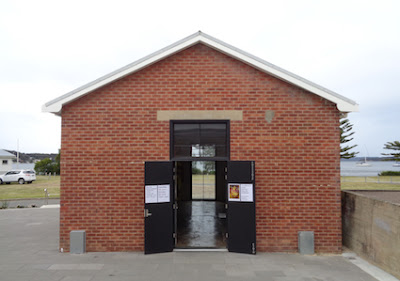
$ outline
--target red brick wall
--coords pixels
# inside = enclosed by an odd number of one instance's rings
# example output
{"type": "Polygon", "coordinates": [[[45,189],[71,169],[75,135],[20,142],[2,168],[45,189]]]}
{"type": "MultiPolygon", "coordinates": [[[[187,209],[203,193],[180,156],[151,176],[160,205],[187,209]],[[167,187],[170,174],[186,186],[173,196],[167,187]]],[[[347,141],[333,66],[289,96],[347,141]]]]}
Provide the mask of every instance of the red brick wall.
{"type": "Polygon", "coordinates": [[[69,231],[83,229],[87,232],[87,251],[142,251],[144,247],[144,221],[143,217],[144,185],[144,161],[169,160],[169,122],[156,120],[157,110],[243,110],[243,121],[231,121],[231,160],[256,160],[257,242],[258,251],[277,251],[292,252],[297,251],[297,231],[315,231],[315,248],[317,252],[331,252],[336,253],[341,251],[341,238],[339,136],[339,112],[334,104],[306,91],[272,77],[203,45],[199,44],[98,90],[64,107],[62,111],[62,133],[60,237],[60,247],[69,250],[69,231]],[[270,124],[265,119],[265,110],[273,110],[276,114],[270,124]]]}

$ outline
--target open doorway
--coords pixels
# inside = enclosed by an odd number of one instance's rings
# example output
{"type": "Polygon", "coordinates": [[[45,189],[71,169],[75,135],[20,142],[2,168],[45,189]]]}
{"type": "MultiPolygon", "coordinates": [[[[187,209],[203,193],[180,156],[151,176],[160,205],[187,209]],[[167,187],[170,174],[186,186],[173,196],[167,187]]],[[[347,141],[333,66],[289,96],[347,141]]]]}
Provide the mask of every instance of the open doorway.
{"type": "Polygon", "coordinates": [[[229,120],[170,120],[170,161],[162,162],[146,162],[145,167],[145,253],[165,252],[170,251],[174,248],[223,248],[233,252],[248,253],[256,254],[255,225],[255,202],[254,198],[255,190],[255,165],[253,161],[230,161],[229,120]],[[229,200],[227,194],[228,181],[240,191],[239,198],[232,191],[229,200]],[[169,189],[170,197],[165,191],[169,189]]]}
{"type": "MultiPolygon", "coordinates": [[[[145,162],[145,202],[144,206],[145,222],[145,237],[144,241],[146,254],[168,252],[176,248],[227,248],[230,252],[256,254],[255,193],[255,161],[215,161],[215,165],[215,174],[214,180],[203,180],[203,176],[208,175],[206,171],[199,172],[191,170],[194,165],[191,161],[161,161],[145,162]],[[207,194],[205,184],[204,191],[200,188],[204,197],[193,199],[193,192],[201,193],[191,183],[199,183],[215,183],[213,191],[207,194]],[[203,207],[207,203],[213,203],[214,207],[203,207]],[[200,208],[196,203],[203,204],[200,208]],[[198,178],[194,180],[196,173],[198,178]],[[223,208],[224,202],[227,207],[223,208]]],[[[214,161],[209,159],[201,161],[214,161]]]]}
{"type": "Polygon", "coordinates": [[[226,212],[225,208],[226,198],[226,192],[225,169],[227,161],[178,161],[176,165],[177,184],[176,201],[178,207],[176,215],[176,248],[226,248],[226,212]]]}

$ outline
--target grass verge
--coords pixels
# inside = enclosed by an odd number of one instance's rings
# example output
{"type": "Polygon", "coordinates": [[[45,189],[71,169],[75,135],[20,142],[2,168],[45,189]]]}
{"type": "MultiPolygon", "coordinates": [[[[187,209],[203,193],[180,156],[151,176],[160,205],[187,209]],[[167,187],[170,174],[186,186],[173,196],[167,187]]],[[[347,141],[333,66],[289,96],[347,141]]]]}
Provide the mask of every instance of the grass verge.
{"type": "Polygon", "coordinates": [[[377,176],[373,177],[341,177],[341,190],[350,190],[352,189],[357,190],[400,190],[400,177],[392,176],[394,177],[388,176],[382,176],[378,177],[377,176]]]}
{"type": "Polygon", "coordinates": [[[49,194],[49,198],[58,198],[60,195],[60,176],[37,176],[37,180],[30,184],[25,184],[21,185],[17,183],[5,184],[0,185],[0,200],[18,199],[35,198],[44,198],[45,196],[44,189],[48,189],[47,190],[49,194]]]}

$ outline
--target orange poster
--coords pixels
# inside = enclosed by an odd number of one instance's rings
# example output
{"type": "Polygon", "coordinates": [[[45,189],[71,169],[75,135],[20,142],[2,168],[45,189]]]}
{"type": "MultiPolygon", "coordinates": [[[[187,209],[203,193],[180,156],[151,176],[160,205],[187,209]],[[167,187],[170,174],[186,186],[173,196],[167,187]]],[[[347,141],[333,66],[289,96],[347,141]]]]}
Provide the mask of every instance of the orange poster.
{"type": "Polygon", "coordinates": [[[238,184],[229,184],[229,191],[228,189],[229,195],[229,201],[240,201],[240,185],[238,184]]]}

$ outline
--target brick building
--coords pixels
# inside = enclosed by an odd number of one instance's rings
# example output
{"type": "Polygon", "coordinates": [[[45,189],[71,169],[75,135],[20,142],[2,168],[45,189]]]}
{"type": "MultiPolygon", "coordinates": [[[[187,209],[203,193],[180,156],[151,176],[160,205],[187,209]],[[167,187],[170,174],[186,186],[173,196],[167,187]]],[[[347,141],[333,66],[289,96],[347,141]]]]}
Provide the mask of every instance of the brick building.
{"type": "Polygon", "coordinates": [[[339,119],[341,114],[358,110],[358,106],[355,102],[205,34],[199,32],[174,44],[45,104],[42,110],[62,116],[61,171],[60,248],[68,252],[70,230],[85,230],[87,251],[144,251],[149,254],[183,248],[214,248],[246,253],[259,251],[276,252],[296,252],[298,248],[298,231],[314,231],[315,252],[339,253],[341,249],[340,164],[339,119]]]}

